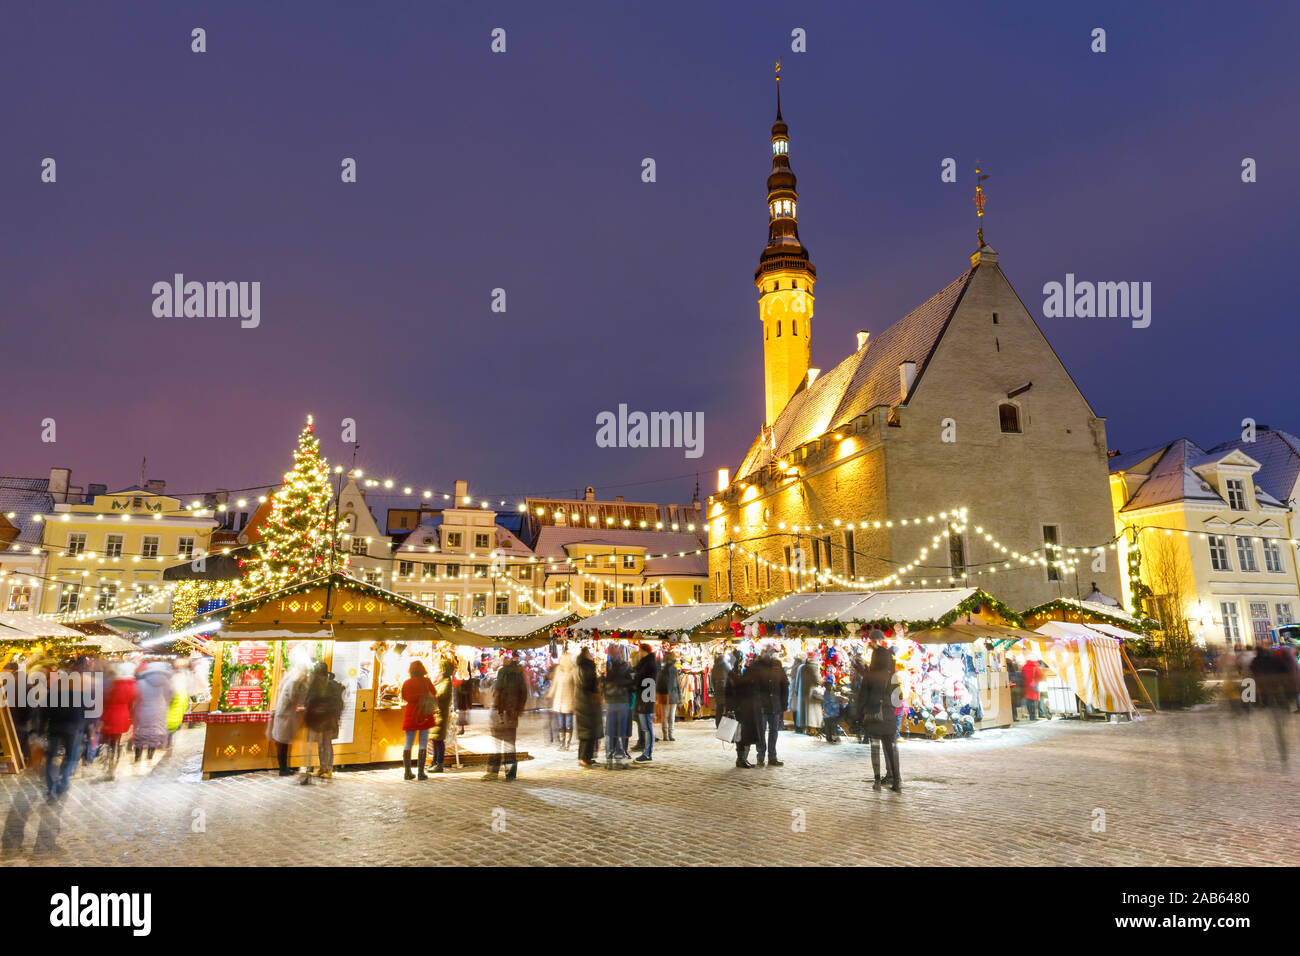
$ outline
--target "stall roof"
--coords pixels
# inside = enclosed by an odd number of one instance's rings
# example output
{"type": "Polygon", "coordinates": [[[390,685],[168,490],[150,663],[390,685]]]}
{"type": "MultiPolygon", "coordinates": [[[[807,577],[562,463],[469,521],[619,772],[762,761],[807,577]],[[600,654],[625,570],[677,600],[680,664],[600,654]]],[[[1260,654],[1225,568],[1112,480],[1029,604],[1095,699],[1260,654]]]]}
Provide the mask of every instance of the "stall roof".
{"type": "Polygon", "coordinates": [[[871,592],[818,592],[789,594],[745,619],[745,624],[758,623],[808,624],[843,621],[853,609],[871,596],[871,592]]]}
{"type": "Polygon", "coordinates": [[[1095,630],[1122,640],[1131,640],[1142,639],[1143,635],[1103,622],[1096,621],[1089,622],[1088,626],[1095,630]]]}
{"type": "Polygon", "coordinates": [[[575,613],[562,612],[499,614],[473,618],[466,622],[464,629],[473,634],[506,640],[515,640],[531,638],[538,633],[552,628],[566,626],[579,618],[575,613]]]}
{"type": "Polygon", "coordinates": [[[1036,629],[1036,633],[1050,637],[1087,638],[1110,637],[1098,630],[1094,625],[1071,622],[1053,621],[1046,621],[1036,629]]]}
{"type": "Polygon", "coordinates": [[[942,628],[928,629],[908,633],[908,639],[924,644],[969,643],[981,638],[996,641],[1019,640],[1029,637],[1035,637],[1033,633],[1016,628],[972,622],[973,623],[954,623],[942,628]]]}
{"type": "Polygon", "coordinates": [[[140,650],[138,646],[125,638],[113,635],[98,635],[88,637],[81,642],[86,646],[96,648],[100,654],[109,654],[130,653],[140,650]]]}
{"type": "Polygon", "coordinates": [[[576,623],[573,629],[581,631],[629,631],[648,635],[686,632],[690,633],[718,619],[736,612],[745,612],[740,605],[728,602],[675,605],[620,607],[606,609],[576,623]]]}
{"type": "Polygon", "coordinates": [[[194,622],[223,621],[220,640],[268,640],[290,638],[311,638],[353,641],[391,639],[405,634],[406,640],[441,640],[467,644],[481,642],[477,636],[464,631],[460,618],[337,572],[197,615],[194,622]]]}
{"type": "Polygon", "coordinates": [[[1119,607],[1081,600],[1075,598],[1061,597],[1021,612],[1023,618],[1047,618],[1054,614],[1062,612],[1078,614],[1089,622],[1102,621],[1119,628],[1131,628],[1133,633],[1148,630],[1158,626],[1157,622],[1132,616],[1119,607]]]}
{"type": "Polygon", "coordinates": [[[79,638],[84,636],[81,632],[36,615],[20,613],[0,613],[0,640],[27,640],[79,638]]]}

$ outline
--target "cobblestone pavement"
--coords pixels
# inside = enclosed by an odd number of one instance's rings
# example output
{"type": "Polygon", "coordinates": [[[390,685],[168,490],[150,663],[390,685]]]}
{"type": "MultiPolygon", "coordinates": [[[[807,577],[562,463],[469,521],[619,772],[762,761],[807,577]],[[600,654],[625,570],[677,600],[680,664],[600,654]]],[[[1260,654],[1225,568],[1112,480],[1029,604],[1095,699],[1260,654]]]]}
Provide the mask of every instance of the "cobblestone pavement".
{"type": "MultiPolygon", "coordinates": [[[[678,724],[677,741],[657,744],[653,763],[621,771],[579,769],[574,755],[545,744],[539,719],[521,726],[520,744],[536,754],[513,783],[480,781],[481,768],[406,783],[399,767],[339,772],[333,781],[308,787],[266,772],[202,780],[198,771],[202,729],[183,730],[174,754],[151,767],[130,768],[109,783],[98,768],[78,777],[61,805],[46,805],[36,777],[0,776],[3,865],[172,865],[709,864],[1267,865],[1300,863],[1300,841],[1293,819],[1300,753],[1284,764],[1266,716],[1233,717],[1208,709],[1119,724],[1046,721],[952,742],[904,741],[901,746],[905,788],[901,794],[871,791],[868,748],[847,740],[838,746],[787,732],[780,740],[784,768],[735,769],[734,753],[712,738],[712,720],[678,724]]],[[[1300,742],[1300,716],[1285,718],[1290,738],[1300,742]]]]}

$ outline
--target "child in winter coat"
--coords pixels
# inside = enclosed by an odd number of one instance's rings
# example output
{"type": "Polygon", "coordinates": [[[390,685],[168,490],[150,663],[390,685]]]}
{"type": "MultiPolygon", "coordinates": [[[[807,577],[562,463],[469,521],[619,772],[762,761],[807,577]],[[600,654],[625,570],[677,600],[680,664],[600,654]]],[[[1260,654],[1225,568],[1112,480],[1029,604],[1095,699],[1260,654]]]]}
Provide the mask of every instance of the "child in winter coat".
{"type": "Polygon", "coordinates": [[[844,704],[843,699],[836,691],[834,682],[829,678],[824,683],[823,700],[824,736],[828,743],[839,744],[838,727],[844,704]]]}

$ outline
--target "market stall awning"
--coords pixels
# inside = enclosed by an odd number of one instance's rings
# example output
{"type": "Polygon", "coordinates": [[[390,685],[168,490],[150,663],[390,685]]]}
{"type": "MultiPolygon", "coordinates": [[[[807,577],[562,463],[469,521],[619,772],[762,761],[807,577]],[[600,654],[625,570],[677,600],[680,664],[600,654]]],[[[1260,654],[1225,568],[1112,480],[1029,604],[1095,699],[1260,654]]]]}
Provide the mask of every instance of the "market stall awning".
{"type": "Polygon", "coordinates": [[[922,644],[970,643],[978,639],[1002,642],[1015,641],[1036,636],[1032,633],[1017,628],[973,622],[957,622],[941,628],[927,629],[909,632],[906,638],[922,644]]]}
{"type": "Polygon", "coordinates": [[[812,626],[837,624],[847,619],[856,606],[864,602],[871,596],[871,592],[845,592],[790,593],[748,617],[743,623],[786,624],[812,626]]]}
{"type": "Polygon", "coordinates": [[[1135,632],[1100,621],[1091,621],[1088,626],[1102,633],[1124,640],[1134,640],[1143,639],[1143,635],[1135,632]]]}
{"type": "Polygon", "coordinates": [[[1124,661],[1121,639],[1093,630],[1092,626],[1071,622],[1049,621],[1038,627],[1038,632],[1051,640],[1040,645],[1039,651],[1050,667],[1066,681],[1077,696],[1095,709],[1103,712],[1135,714],[1136,709],[1124,681],[1124,661]]]}
{"type": "Polygon", "coordinates": [[[138,646],[125,638],[114,635],[98,635],[85,638],[82,643],[85,647],[92,648],[102,654],[111,654],[130,653],[140,650],[138,646]]]}
{"type": "Polygon", "coordinates": [[[712,635],[723,636],[724,628],[729,634],[729,625],[733,616],[744,613],[744,608],[730,601],[694,604],[623,607],[608,608],[582,620],[573,625],[573,629],[582,632],[635,632],[650,637],[683,634],[693,636],[705,630],[712,635]]]}
{"type": "Polygon", "coordinates": [[[1089,624],[1104,623],[1117,628],[1126,630],[1136,636],[1141,636],[1141,632],[1159,628],[1159,622],[1153,620],[1136,618],[1118,607],[1070,598],[1062,597],[1025,610],[1021,614],[1027,625],[1034,627],[1049,620],[1075,621],[1089,624]]]}
{"type": "Polygon", "coordinates": [[[7,641],[30,640],[79,639],[85,636],[78,631],[37,615],[13,612],[0,614],[0,640],[7,641]]]}
{"type": "Polygon", "coordinates": [[[912,589],[873,592],[866,600],[855,605],[843,620],[863,625],[884,623],[915,625],[921,622],[939,621],[953,613],[980,593],[977,588],[953,588],[949,589],[912,589]]]}
{"type": "Polygon", "coordinates": [[[337,571],[329,575],[215,609],[194,617],[195,626],[210,621],[222,621],[219,640],[315,639],[341,641],[375,641],[379,640],[444,641],[466,644],[478,643],[482,639],[463,630],[459,617],[431,608],[381,588],[357,580],[337,571]]]}
{"type": "Polygon", "coordinates": [[[579,619],[575,613],[560,611],[556,612],[531,614],[523,613],[490,615],[468,619],[463,628],[470,633],[511,643],[521,640],[534,638],[556,627],[564,627],[579,619]]]}

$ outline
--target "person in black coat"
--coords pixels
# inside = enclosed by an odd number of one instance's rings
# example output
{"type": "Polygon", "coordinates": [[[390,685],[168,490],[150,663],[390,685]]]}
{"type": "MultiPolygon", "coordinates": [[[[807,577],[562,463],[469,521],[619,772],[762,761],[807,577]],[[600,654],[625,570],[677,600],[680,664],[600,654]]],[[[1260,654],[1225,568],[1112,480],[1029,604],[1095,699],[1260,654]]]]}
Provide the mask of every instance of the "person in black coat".
{"type": "Polygon", "coordinates": [[[641,738],[642,754],[636,758],[636,762],[648,762],[652,760],[654,736],[654,720],[659,672],[658,662],[650,645],[644,643],[638,646],[640,657],[633,672],[634,710],[641,738]]]}
{"type": "Polygon", "coordinates": [[[897,742],[901,713],[896,713],[901,702],[894,700],[899,687],[893,651],[885,645],[883,632],[874,629],[871,633],[873,649],[865,681],[864,708],[864,725],[870,738],[874,790],[879,791],[886,785],[896,792],[902,791],[897,742]],[[882,778],[880,772],[880,758],[883,745],[886,764],[886,777],[882,778]]]}
{"type": "Polygon", "coordinates": [[[752,665],[742,668],[742,658],[738,650],[734,656],[732,669],[726,692],[726,701],[729,715],[738,721],[741,733],[736,743],[736,767],[741,768],[751,768],[755,766],[748,761],[749,748],[758,742],[762,729],[762,708],[758,686],[758,669],[752,665]]]}
{"type": "Polygon", "coordinates": [[[778,759],[776,747],[779,732],[784,726],[784,713],[790,690],[789,677],[777,659],[773,650],[769,647],[764,650],[754,665],[756,675],[755,681],[760,713],[760,728],[757,740],[757,765],[761,767],[765,764],[775,767],[783,766],[783,762],[778,759]]]}
{"type": "Polygon", "coordinates": [[[601,705],[601,690],[595,662],[585,645],[580,651],[577,658],[577,684],[574,701],[575,730],[578,740],[578,761],[582,767],[593,767],[597,745],[604,732],[601,705]]]}

